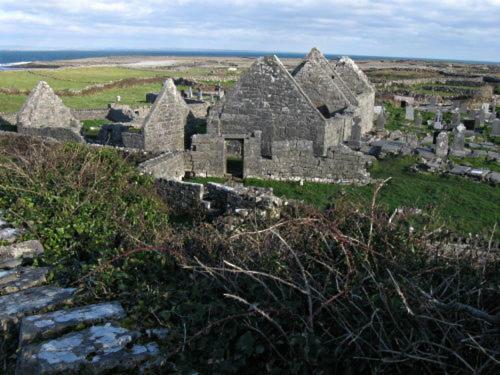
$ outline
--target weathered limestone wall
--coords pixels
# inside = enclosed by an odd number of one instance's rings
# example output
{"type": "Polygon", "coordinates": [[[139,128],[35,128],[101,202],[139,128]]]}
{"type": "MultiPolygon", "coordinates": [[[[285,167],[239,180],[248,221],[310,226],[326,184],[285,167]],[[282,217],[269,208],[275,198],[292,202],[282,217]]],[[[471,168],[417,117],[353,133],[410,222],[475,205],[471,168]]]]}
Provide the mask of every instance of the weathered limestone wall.
{"type": "Polygon", "coordinates": [[[84,110],[71,110],[71,112],[76,119],[80,121],[88,120],[101,119],[106,119],[107,113],[108,115],[108,110],[106,109],[88,109],[84,110]]]}
{"type": "Polygon", "coordinates": [[[125,148],[138,149],[143,149],[144,147],[144,139],[142,133],[124,132],[120,133],[122,137],[122,141],[125,148]]]}
{"type": "Polygon", "coordinates": [[[305,139],[313,142],[315,154],[321,155],[326,152],[325,141],[325,135],[326,121],[307,96],[276,56],[260,58],[217,105],[211,109],[208,121],[208,133],[213,135],[246,134],[259,130],[263,132],[261,150],[263,156],[271,157],[272,142],[290,139],[305,139]]]}
{"type": "Polygon", "coordinates": [[[344,145],[339,145],[328,149],[326,157],[316,157],[312,151],[312,142],[303,140],[273,142],[273,157],[268,159],[258,157],[259,133],[245,142],[244,173],[245,178],[251,177],[284,180],[304,180],[320,182],[357,183],[367,183],[370,179],[366,167],[369,160],[362,153],[353,151],[344,145]]]}
{"type": "Polygon", "coordinates": [[[19,133],[52,138],[63,141],[84,142],[83,138],[81,134],[81,123],[73,117],[69,108],[67,108],[46,82],[40,81],[32,91],[17,116],[17,129],[19,133]]]}
{"type": "Polygon", "coordinates": [[[169,152],[149,160],[139,165],[139,170],[144,173],[150,174],[157,178],[180,180],[185,176],[185,163],[184,152],[169,152]]]}
{"type": "Polygon", "coordinates": [[[361,123],[362,133],[367,133],[373,130],[374,113],[375,99],[375,92],[367,92],[358,95],[357,98],[358,102],[358,106],[355,112],[355,116],[359,116],[361,119],[361,123]]]}
{"type": "Polygon", "coordinates": [[[193,136],[191,150],[187,153],[185,161],[186,170],[194,173],[199,176],[214,177],[219,177],[224,176],[226,171],[225,160],[225,143],[223,138],[208,134],[204,135],[198,135],[193,136]]]}
{"type": "Polygon", "coordinates": [[[144,147],[146,151],[156,152],[175,151],[184,150],[185,144],[185,128],[189,111],[188,107],[178,91],[172,79],[168,79],[165,83],[150,112],[145,119],[143,127],[144,147]]]}
{"type": "Polygon", "coordinates": [[[156,179],[156,185],[158,193],[174,213],[178,214],[197,215],[204,211],[203,198],[205,191],[204,186],[200,184],[164,179],[156,179]]]}

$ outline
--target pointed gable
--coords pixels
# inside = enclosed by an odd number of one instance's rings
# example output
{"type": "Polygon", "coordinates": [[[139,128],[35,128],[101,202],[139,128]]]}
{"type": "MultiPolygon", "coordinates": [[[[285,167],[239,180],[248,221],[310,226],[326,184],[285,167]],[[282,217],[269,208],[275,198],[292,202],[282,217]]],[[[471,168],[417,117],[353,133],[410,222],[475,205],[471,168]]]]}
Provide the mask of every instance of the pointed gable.
{"type": "Polygon", "coordinates": [[[62,101],[54,92],[50,86],[44,81],[40,81],[30,94],[17,116],[17,124],[19,133],[52,138],[63,141],[70,141],[83,142],[83,137],[80,135],[81,131],[81,124],[71,113],[70,109],[65,106],[62,101]]]}
{"type": "Polygon", "coordinates": [[[178,91],[172,79],[168,79],[164,84],[160,93],[156,99],[150,112],[144,121],[143,127],[144,147],[146,151],[156,152],[177,151],[183,150],[185,145],[184,140],[185,128],[189,109],[184,100],[178,91]]]}
{"type": "Polygon", "coordinates": [[[374,93],[375,89],[365,74],[357,65],[353,60],[347,57],[342,57],[338,62],[333,65],[334,69],[342,79],[348,86],[356,95],[364,93],[374,93]]]}
{"type": "Polygon", "coordinates": [[[328,61],[318,49],[313,48],[302,63],[296,68],[292,74],[317,108],[323,108],[322,112],[324,113],[324,108],[328,108],[327,112],[332,113],[345,109],[350,106],[354,106],[357,104],[355,96],[343,81],[333,69],[328,61]]]}
{"type": "Polygon", "coordinates": [[[209,133],[217,133],[223,135],[229,135],[248,134],[258,130],[262,131],[262,140],[261,151],[264,156],[272,156],[272,142],[285,140],[300,139],[313,141],[315,153],[324,153],[324,137],[326,121],[310,100],[306,94],[275,55],[258,59],[238,82],[210,112],[208,127],[209,133]]]}

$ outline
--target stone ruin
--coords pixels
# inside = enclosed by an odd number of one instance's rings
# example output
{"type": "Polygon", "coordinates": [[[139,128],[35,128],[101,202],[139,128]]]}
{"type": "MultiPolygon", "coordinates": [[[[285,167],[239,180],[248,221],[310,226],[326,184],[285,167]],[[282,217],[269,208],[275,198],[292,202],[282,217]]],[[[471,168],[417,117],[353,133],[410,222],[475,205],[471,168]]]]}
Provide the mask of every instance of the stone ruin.
{"type": "Polygon", "coordinates": [[[17,124],[18,132],[22,134],[52,138],[62,141],[84,142],[84,138],[81,134],[81,124],[71,113],[70,109],[65,106],[62,101],[45,81],[40,81],[30,94],[23,106],[17,117],[17,124]]]}

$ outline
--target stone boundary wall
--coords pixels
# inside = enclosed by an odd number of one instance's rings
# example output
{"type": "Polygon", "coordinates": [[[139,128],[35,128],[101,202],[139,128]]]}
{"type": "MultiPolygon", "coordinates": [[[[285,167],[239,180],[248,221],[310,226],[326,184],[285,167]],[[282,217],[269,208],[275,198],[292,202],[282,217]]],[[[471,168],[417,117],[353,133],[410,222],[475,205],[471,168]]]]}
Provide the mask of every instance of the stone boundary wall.
{"type": "Polygon", "coordinates": [[[394,85],[405,85],[426,84],[430,84],[435,83],[440,84],[455,83],[459,82],[468,83],[475,86],[475,83],[480,84],[484,83],[483,77],[456,77],[452,79],[450,78],[438,78],[423,78],[409,79],[393,80],[382,83],[377,83],[377,85],[384,88],[388,88],[394,85]]]}
{"type": "Polygon", "coordinates": [[[205,187],[201,184],[185,182],[160,178],[156,180],[156,185],[158,193],[165,202],[173,213],[177,214],[197,215],[205,213],[205,208],[203,204],[203,199],[205,192],[205,187]]]}
{"type": "Polygon", "coordinates": [[[75,118],[80,121],[88,120],[101,119],[106,119],[109,110],[107,109],[87,109],[83,110],[71,110],[72,113],[75,118]]]}
{"type": "Polygon", "coordinates": [[[151,174],[157,178],[167,179],[172,180],[180,180],[184,177],[185,173],[184,160],[184,152],[168,152],[157,157],[149,160],[139,165],[139,170],[144,173],[151,174]]]}

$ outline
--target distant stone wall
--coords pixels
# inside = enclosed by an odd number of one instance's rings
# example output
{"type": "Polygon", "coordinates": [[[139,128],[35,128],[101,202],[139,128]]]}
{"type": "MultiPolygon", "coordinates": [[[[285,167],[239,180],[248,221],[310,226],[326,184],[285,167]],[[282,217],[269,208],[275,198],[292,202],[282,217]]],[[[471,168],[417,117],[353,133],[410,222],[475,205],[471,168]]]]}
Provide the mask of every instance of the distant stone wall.
{"type": "Polygon", "coordinates": [[[80,121],[88,120],[101,119],[106,119],[106,118],[108,111],[107,109],[85,109],[83,110],[71,110],[71,112],[76,119],[80,121]]]}
{"type": "Polygon", "coordinates": [[[8,113],[0,112],[0,125],[4,124],[9,125],[16,125],[17,119],[17,113],[8,113]]]}
{"type": "Polygon", "coordinates": [[[157,178],[180,180],[184,177],[185,173],[184,156],[184,152],[170,152],[161,155],[153,159],[151,159],[139,165],[139,169],[141,172],[150,174],[157,178]]]}

